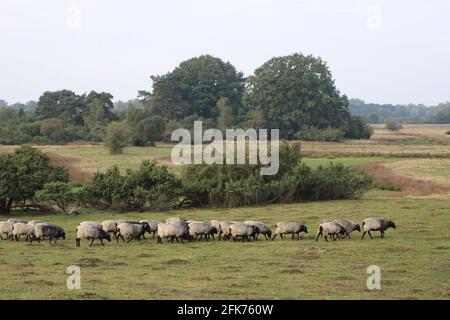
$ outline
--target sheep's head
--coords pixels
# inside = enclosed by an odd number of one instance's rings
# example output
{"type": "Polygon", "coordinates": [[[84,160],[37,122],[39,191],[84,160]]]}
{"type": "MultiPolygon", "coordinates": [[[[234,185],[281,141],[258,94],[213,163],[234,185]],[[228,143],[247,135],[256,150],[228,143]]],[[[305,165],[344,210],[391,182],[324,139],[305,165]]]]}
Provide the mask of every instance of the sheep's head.
{"type": "Polygon", "coordinates": [[[65,240],[65,232],[62,232],[61,234],[61,238],[65,240]]]}
{"type": "Polygon", "coordinates": [[[142,224],[143,226],[144,231],[150,232],[151,230],[150,225],[146,222],[145,222],[142,224]]]}
{"type": "Polygon", "coordinates": [[[218,232],[216,227],[212,226],[210,226],[209,231],[210,234],[217,234],[218,232]]]}
{"type": "Polygon", "coordinates": [[[393,227],[391,228],[396,229],[396,224],[392,221],[390,219],[389,223],[389,227],[393,227]]]}
{"type": "Polygon", "coordinates": [[[107,233],[105,238],[107,238],[105,239],[109,242],[111,242],[111,237],[109,233],[107,233]]]}
{"type": "Polygon", "coordinates": [[[361,231],[361,229],[359,224],[355,224],[354,229],[355,230],[359,231],[360,233],[361,231]]]}
{"type": "Polygon", "coordinates": [[[308,233],[308,230],[306,226],[305,225],[301,225],[300,230],[300,232],[303,232],[308,233]]]}

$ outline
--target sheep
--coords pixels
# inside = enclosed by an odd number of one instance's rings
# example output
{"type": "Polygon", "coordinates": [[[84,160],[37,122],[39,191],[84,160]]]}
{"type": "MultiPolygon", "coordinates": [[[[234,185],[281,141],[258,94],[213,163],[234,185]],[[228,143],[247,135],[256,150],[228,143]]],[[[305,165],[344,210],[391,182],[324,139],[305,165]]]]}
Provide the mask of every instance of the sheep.
{"type": "Polygon", "coordinates": [[[101,229],[110,234],[112,231],[114,239],[116,239],[117,233],[117,222],[112,220],[106,220],[101,223],[101,229]]]}
{"type": "Polygon", "coordinates": [[[32,237],[34,234],[34,226],[29,224],[21,223],[15,223],[13,227],[12,236],[16,239],[14,240],[19,241],[21,235],[26,235],[26,240],[28,241],[30,237],[32,237]]]}
{"type": "Polygon", "coordinates": [[[14,219],[9,219],[6,221],[12,224],[20,223],[27,224],[27,221],[20,220],[14,219]]]}
{"type": "MultiPolygon", "coordinates": [[[[160,223],[159,225],[158,223],[157,238],[157,243],[162,244],[162,239],[169,239],[169,237],[172,244],[174,239],[179,240],[184,244],[183,237],[185,236],[186,232],[186,225],[179,223],[160,223]]],[[[187,230],[189,233],[189,226],[187,226],[187,230]]]]}
{"type": "Polygon", "coordinates": [[[384,234],[387,229],[391,227],[396,230],[396,224],[391,220],[389,220],[381,218],[367,218],[363,220],[362,225],[364,231],[362,237],[363,240],[365,235],[367,232],[372,240],[373,238],[371,234],[371,231],[380,231],[381,235],[381,238],[384,238],[384,234]]]}
{"type": "Polygon", "coordinates": [[[45,237],[48,237],[50,240],[50,245],[52,241],[54,238],[55,240],[55,244],[59,238],[65,239],[65,233],[64,229],[54,224],[48,223],[41,223],[34,226],[34,234],[31,239],[30,244],[35,240],[37,240],[40,244],[40,240],[45,237]]]}
{"type": "Polygon", "coordinates": [[[319,225],[316,240],[317,243],[319,237],[323,236],[327,242],[328,240],[328,235],[329,237],[330,235],[334,242],[337,238],[340,238],[340,234],[346,235],[347,233],[344,227],[340,224],[336,222],[324,222],[319,225]]]}
{"type": "Polygon", "coordinates": [[[219,235],[219,240],[221,240],[222,235],[223,237],[224,241],[225,240],[230,238],[230,231],[229,233],[230,227],[233,223],[234,225],[234,222],[226,221],[220,221],[219,226],[219,231],[218,229],[219,235]]]}
{"type": "Polygon", "coordinates": [[[14,226],[12,223],[8,222],[0,222],[0,237],[2,240],[6,240],[9,239],[13,240],[12,235],[13,230],[14,226]],[[2,234],[6,234],[6,239],[3,238],[2,234]]]}
{"type": "Polygon", "coordinates": [[[245,221],[244,224],[245,224],[258,227],[259,232],[256,235],[256,240],[258,239],[258,235],[261,234],[262,234],[265,236],[266,240],[270,240],[272,233],[271,229],[263,223],[258,221],[245,221]]]}
{"type": "Polygon", "coordinates": [[[46,223],[43,221],[37,220],[34,220],[30,221],[26,224],[33,226],[33,227],[38,224],[41,223],[46,223]]]}
{"type": "Polygon", "coordinates": [[[102,226],[100,222],[94,221],[83,221],[78,225],[84,225],[100,228],[102,228],[102,226]]]}
{"type": "Polygon", "coordinates": [[[245,224],[241,223],[234,223],[230,225],[229,233],[235,242],[239,239],[244,239],[250,242],[250,238],[255,236],[255,234],[259,231],[258,227],[245,224]]]}
{"type": "Polygon", "coordinates": [[[111,242],[111,236],[106,231],[101,228],[93,226],[86,224],[82,225],[79,225],[76,230],[76,247],[80,247],[81,238],[84,238],[88,240],[91,240],[89,247],[92,247],[93,244],[96,239],[100,240],[100,241],[103,247],[104,246],[103,239],[108,240],[106,241],[111,242]]]}
{"type": "Polygon", "coordinates": [[[360,232],[361,232],[360,225],[352,221],[344,220],[323,220],[322,223],[329,222],[333,222],[337,223],[343,227],[345,229],[346,233],[343,238],[347,237],[350,238],[351,238],[350,233],[356,230],[360,232]]]}
{"type": "Polygon", "coordinates": [[[142,224],[138,221],[132,220],[120,220],[116,221],[118,225],[122,223],[135,224],[142,224]]]}
{"type": "Polygon", "coordinates": [[[152,233],[153,237],[152,235],[153,240],[157,231],[157,227],[159,223],[161,223],[160,221],[156,220],[141,220],[140,223],[147,223],[149,225],[150,229],[149,234],[152,233]]]}
{"type": "Polygon", "coordinates": [[[187,219],[183,218],[173,217],[169,218],[167,218],[165,222],[167,224],[171,224],[179,222],[187,222],[187,219]]]}
{"type": "Polygon", "coordinates": [[[203,235],[206,240],[208,240],[210,235],[214,240],[214,234],[217,234],[217,229],[213,226],[208,223],[195,221],[196,222],[193,221],[188,223],[190,237],[195,237],[196,240],[200,235],[199,241],[202,237],[203,235]]]}
{"type": "Polygon", "coordinates": [[[149,231],[150,229],[148,223],[138,224],[124,223],[120,223],[117,227],[117,237],[116,239],[118,243],[120,238],[125,242],[124,236],[128,237],[127,238],[127,242],[129,242],[134,239],[137,239],[139,242],[142,236],[145,240],[144,233],[149,231]]]}
{"type": "Polygon", "coordinates": [[[303,224],[299,222],[293,221],[284,221],[286,222],[281,222],[277,223],[276,228],[275,234],[272,239],[272,241],[277,237],[275,236],[280,235],[281,239],[283,239],[283,234],[292,234],[292,241],[294,238],[295,233],[297,236],[297,241],[299,238],[299,233],[302,232],[308,233],[307,227],[303,224]]]}

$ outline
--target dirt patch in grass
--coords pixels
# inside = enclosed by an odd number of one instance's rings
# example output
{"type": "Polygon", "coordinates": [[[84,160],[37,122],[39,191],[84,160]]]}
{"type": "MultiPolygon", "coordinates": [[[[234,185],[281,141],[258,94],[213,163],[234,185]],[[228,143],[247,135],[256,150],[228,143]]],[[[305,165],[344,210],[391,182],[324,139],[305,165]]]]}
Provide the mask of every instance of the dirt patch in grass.
{"type": "Polygon", "coordinates": [[[81,167],[82,159],[77,157],[73,157],[65,156],[58,154],[52,153],[48,155],[50,159],[50,164],[56,166],[60,166],[65,167],[68,171],[72,182],[83,183],[91,182],[93,174],[82,169],[81,167]]]}
{"type": "Polygon", "coordinates": [[[426,181],[403,176],[398,174],[391,169],[386,167],[384,162],[378,162],[376,163],[369,163],[357,165],[357,167],[366,171],[374,179],[373,183],[375,187],[383,189],[398,191],[400,196],[416,196],[439,195],[449,194],[450,188],[430,181],[426,181]]]}
{"type": "Polygon", "coordinates": [[[104,261],[97,258],[84,258],[76,262],[75,263],[75,264],[81,267],[97,267],[101,265],[105,265],[106,264],[104,261]]]}
{"type": "Polygon", "coordinates": [[[190,263],[186,260],[180,259],[173,259],[171,260],[165,261],[164,264],[171,265],[182,265],[190,263]]]}

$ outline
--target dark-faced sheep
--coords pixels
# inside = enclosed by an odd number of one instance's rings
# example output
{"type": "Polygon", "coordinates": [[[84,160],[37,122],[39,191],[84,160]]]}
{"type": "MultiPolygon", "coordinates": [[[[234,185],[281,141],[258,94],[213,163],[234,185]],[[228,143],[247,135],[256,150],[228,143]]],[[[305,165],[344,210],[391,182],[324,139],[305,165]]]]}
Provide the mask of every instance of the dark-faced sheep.
{"type": "Polygon", "coordinates": [[[380,231],[381,235],[381,238],[384,238],[384,234],[387,229],[390,228],[396,229],[396,225],[393,221],[381,218],[367,218],[363,220],[362,225],[364,231],[362,236],[362,240],[367,232],[372,240],[373,238],[371,234],[371,231],[380,231]]]}
{"type": "Polygon", "coordinates": [[[302,232],[308,233],[308,231],[307,227],[303,224],[299,222],[293,221],[287,221],[285,222],[281,222],[277,223],[276,228],[275,234],[272,239],[273,240],[275,239],[277,235],[280,235],[281,239],[283,239],[283,235],[286,234],[292,234],[292,240],[294,239],[294,235],[297,235],[297,240],[299,240],[299,234],[302,232]]]}
{"type": "Polygon", "coordinates": [[[106,241],[111,242],[111,236],[107,232],[100,228],[99,227],[87,225],[83,225],[79,225],[76,230],[76,247],[80,247],[81,238],[84,238],[88,240],[91,240],[89,247],[93,247],[92,246],[95,240],[99,239],[103,247],[104,245],[103,239],[104,240],[108,240],[106,241]]]}

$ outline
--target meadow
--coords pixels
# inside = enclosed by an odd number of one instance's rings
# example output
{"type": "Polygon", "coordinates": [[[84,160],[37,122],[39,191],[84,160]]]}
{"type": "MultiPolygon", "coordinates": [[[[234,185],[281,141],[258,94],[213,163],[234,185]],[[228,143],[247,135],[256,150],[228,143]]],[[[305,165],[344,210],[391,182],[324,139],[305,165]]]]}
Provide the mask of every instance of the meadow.
{"type": "MultiPolygon", "coordinates": [[[[450,136],[444,136],[450,126],[424,126],[408,125],[398,133],[387,132],[380,126],[375,128],[375,136],[369,141],[348,141],[340,143],[303,143],[304,160],[312,166],[326,165],[331,161],[364,168],[380,183],[360,200],[350,200],[273,205],[230,209],[207,208],[161,212],[101,212],[84,208],[79,216],[68,216],[64,214],[36,215],[17,213],[13,216],[27,220],[37,219],[57,223],[66,229],[67,238],[51,245],[46,241],[30,245],[24,241],[0,241],[0,265],[1,299],[282,299],[450,299],[450,155],[450,136]],[[75,227],[82,220],[131,219],[165,219],[173,216],[205,221],[220,219],[243,221],[251,219],[264,221],[272,228],[278,221],[299,220],[308,225],[309,233],[294,241],[290,239],[270,241],[261,238],[253,242],[211,241],[159,245],[151,237],[139,242],[95,244],[91,249],[87,240],[82,240],[81,248],[75,248],[75,227]],[[389,229],[382,240],[376,232],[374,241],[366,237],[363,241],[359,232],[353,232],[352,238],[333,242],[314,241],[317,226],[323,219],[338,218],[353,220],[360,223],[364,218],[373,216],[389,218],[396,222],[397,230],[389,229]],[[71,265],[78,265],[81,269],[81,290],[68,290],[66,268],[71,265]],[[381,290],[367,290],[367,268],[372,264],[381,268],[381,290]],[[388,183],[397,183],[400,189],[383,188],[388,183]]],[[[93,172],[117,164],[120,168],[137,167],[143,159],[167,160],[170,153],[170,145],[160,145],[155,148],[127,148],[123,155],[110,156],[104,146],[79,144],[66,146],[40,146],[55,162],[65,165],[71,170],[71,176],[80,182],[89,180],[93,172]]],[[[0,145],[0,153],[11,152],[15,147],[0,145]]],[[[0,216],[0,220],[7,220],[10,216],[0,216]]]]}

